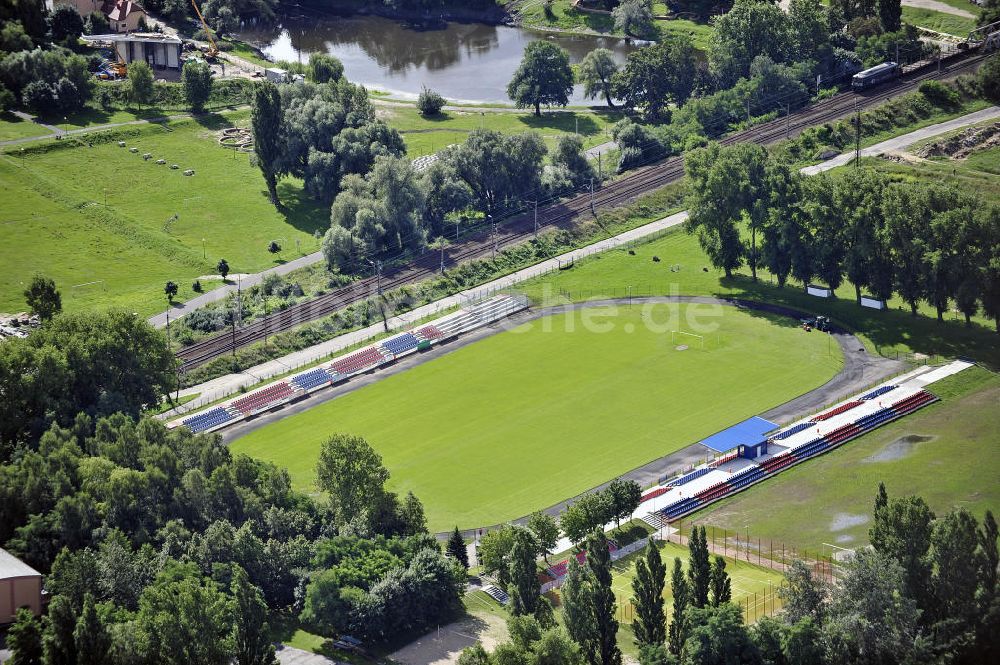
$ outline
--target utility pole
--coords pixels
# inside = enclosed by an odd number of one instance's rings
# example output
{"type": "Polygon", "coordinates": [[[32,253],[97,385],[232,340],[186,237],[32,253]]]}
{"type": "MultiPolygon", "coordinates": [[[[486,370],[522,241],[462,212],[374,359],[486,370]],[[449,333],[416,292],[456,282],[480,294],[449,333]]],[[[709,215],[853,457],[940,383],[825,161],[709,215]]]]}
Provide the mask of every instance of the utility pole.
{"type": "Polygon", "coordinates": [[[525,201],[534,205],[534,237],[537,238],[538,234],[539,227],[538,222],[538,203],[537,199],[532,201],[525,201]]]}
{"type": "Polygon", "coordinates": [[[382,265],[381,261],[372,261],[371,259],[367,259],[368,263],[372,266],[377,278],[377,295],[382,296],[381,279],[382,265]]]}
{"type": "Polygon", "coordinates": [[[860,168],[860,147],[861,113],[857,100],[855,106],[856,115],[855,119],[856,135],[855,164],[856,168],[860,168]]]}
{"type": "Polygon", "coordinates": [[[590,179],[590,206],[592,214],[596,217],[596,213],[594,197],[594,180],[592,176],[590,179]]]}
{"type": "Polygon", "coordinates": [[[498,249],[498,235],[497,222],[490,213],[487,216],[492,226],[493,243],[492,254],[493,259],[495,260],[498,249]]]}
{"type": "Polygon", "coordinates": [[[598,176],[599,180],[603,181],[602,160],[602,155],[600,151],[597,153],[598,161],[598,166],[599,174],[598,176]]]}
{"type": "Polygon", "coordinates": [[[790,134],[790,103],[786,103],[786,125],[785,129],[786,139],[788,139],[790,134]]]}

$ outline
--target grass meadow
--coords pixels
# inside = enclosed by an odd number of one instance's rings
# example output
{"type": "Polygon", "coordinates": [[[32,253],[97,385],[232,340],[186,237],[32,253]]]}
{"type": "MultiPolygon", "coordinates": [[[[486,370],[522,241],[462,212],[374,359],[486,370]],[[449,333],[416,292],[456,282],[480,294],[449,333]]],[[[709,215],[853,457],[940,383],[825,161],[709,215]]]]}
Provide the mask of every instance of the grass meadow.
{"type": "Polygon", "coordinates": [[[927,387],[943,400],[865,435],[832,452],[789,469],[770,480],[694,514],[694,522],[742,533],[748,528],[752,540],[782,542],[795,548],[831,552],[825,543],[850,549],[867,544],[872,506],[879,481],[884,482],[890,497],[914,494],[922,496],[938,516],[959,505],[970,510],[980,520],[986,509],[1000,510],[1000,487],[995,480],[1000,476],[1000,408],[1000,376],[977,366],[927,387]]]}
{"type": "Polygon", "coordinates": [[[434,153],[450,145],[464,142],[472,130],[482,128],[513,134],[529,131],[536,131],[542,135],[551,151],[560,136],[579,133],[587,148],[612,140],[610,134],[611,126],[622,117],[618,112],[578,111],[547,113],[538,118],[530,112],[516,113],[508,111],[494,112],[464,111],[445,111],[430,117],[424,117],[415,108],[398,106],[379,106],[377,110],[378,116],[401,133],[407,145],[407,155],[412,158],[434,153]]]}
{"type": "Polygon", "coordinates": [[[829,347],[826,335],[806,335],[788,320],[705,306],[660,305],[559,314],[496,335],[256,431],[232,442],[231,449],[287,467],[297,488],[314,492],[314,470],[320,444],[336,431],[362,435],[378,450],[392,475],[390,487],[399,492],[411,490],[425,503],[431,531],[476,527],[509,520],[576,495],[629,470],[819,386],[833,376],[843,364],[838,347],[829,347]],[[706,336],[706,349],[676,350],[669,330],[692,330],[695,317],[718,330],[706,336]]]}
{"type": "MultiPolygon", "coordinates": [[[[23,154],[17,146],[0,155],[0,198],[3,202],[0,217],[0,261],[6,268],[0,278],[0,312],[23,309],[22,285],[38,270],[54,278],[63,294],[65,310],[73,311],[119,305],[147,315],[166,308],[163,286],[170,279],[180,286],[179,301],[192,297],[191,283],[199,276],[213,274],[219,258],[227,259],[233,273],[260,271],[291,258],[317,249],[313,231],[326,229],[329,216],[302,193],[301,182],[285,178],[278,187],[285,207],[278,211],[268,202],[261,174],[245,153],[235,154],[218,146],[215,132],[224,127],[248,122],[248,111],[224,115],[212,115],[26,146],[23,154]],[[277,258],[266,250],[270,240],[277,240],[286,250],[277,258]],[[138,149],[137,154],[118,146],[117,138],[138,149]],[[183,176],[184,169],[195,169],[195,176],[183,176]],[[151,153],[153,158],[144,162],[142,153],[151,153]],[[168,165],[155,164],[162,157],[168,165]]],[[[203,281],[205,289],[214,283],[203,281]]]]}

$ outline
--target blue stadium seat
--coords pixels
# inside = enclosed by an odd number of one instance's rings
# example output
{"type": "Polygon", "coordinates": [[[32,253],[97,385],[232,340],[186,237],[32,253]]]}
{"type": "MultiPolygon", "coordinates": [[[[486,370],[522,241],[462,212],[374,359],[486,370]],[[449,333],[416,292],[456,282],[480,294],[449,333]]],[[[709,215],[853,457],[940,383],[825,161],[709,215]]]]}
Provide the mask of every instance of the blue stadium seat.
{"type": "Polygon", "coordinates": [[[413,350],[419,345],[420,341],[416,336],[408,332],[398,336],[387,340],[381,343],[382,348],[394,355],[399,355],[407,351],[413,350]]]}
{"type": "Polygon", "coordinates": [[[789,429],[772,436],[772,440],[783,440],[816,424],[812,421],[808,421],[799,424],[789,429]]]}
{"type": "Polygon", "coordinates": [[[884,394],[893,390],[898,387],[895,385],[889,385],[887,386],[883,386],[872,391],[862,396],[860,399],[865,401],[874,399],[884,394]]]}
{"type": "Polygon", "coordinates": [[[301,389],[307,391],[320,386],[329,384],[332,380],[331,375],[324,369],[316,369],[293,377],[290,382],[301,389]]]}
{"type": "Polygon", "coordinates": [[[186,426],[194,433],[205,431],[234,418],[232,414],[223,407],[218,407],[211,410],[186,419],[181,422],[186,426]]]}
{"type": "Polygon", "coordinates": [[[700,468],[686,475],[682,476],[675,481],[669,483],[673,486],[677,486],[682,485],[698,478],[713,470],[713,469],[706,467],[700,468]]]}

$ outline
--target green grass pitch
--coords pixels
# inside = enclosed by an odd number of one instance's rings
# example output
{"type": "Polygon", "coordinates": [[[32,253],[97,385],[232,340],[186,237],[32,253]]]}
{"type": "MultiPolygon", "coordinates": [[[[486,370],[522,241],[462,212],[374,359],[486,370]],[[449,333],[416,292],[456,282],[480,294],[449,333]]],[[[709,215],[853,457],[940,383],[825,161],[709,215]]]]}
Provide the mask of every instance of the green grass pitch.
{"type": "Polygon", "coordinates": [[[715,306],[663,305],[605,310],[594,309],[548,317],[486,339],[302,413],[269,425],[231,443],[233,451],[268,460],[289,469],[296,488],[314,492],[314,468],[321,442],[337,431],[363,435],[378,451],[392,474],[390,486],[401,493],[411,489],[425,503],[431,531],[482,526],[509,520],[556,503],[823,384],[843,366],[839,348],[823,334],[805,334],[791,321],[715,306]],[[718,330],[706,335],[706,350],[677,351],[670,341],[672,329],[692,330],[691,316],[718,330]],[[591,332],[584,326],[584,316],[609,329],[591,332]],[[646,320],[656,321],[660,332],[647,328],[646,320]]]}

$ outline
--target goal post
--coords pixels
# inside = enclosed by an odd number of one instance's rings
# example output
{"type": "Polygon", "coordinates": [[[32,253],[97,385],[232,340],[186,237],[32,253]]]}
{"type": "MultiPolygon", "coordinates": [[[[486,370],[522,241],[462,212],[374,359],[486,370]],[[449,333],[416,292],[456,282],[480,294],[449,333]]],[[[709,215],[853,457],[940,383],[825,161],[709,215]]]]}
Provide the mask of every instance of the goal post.
{"type": "Polygon", "coordinates": [[[700,345],[700,349],[705,350],[705,339],[703,335],[677,330],[673,330],[671,333],[671,344],[676,346],[679,340],[691,342],[697,341],[700,345]]]}

